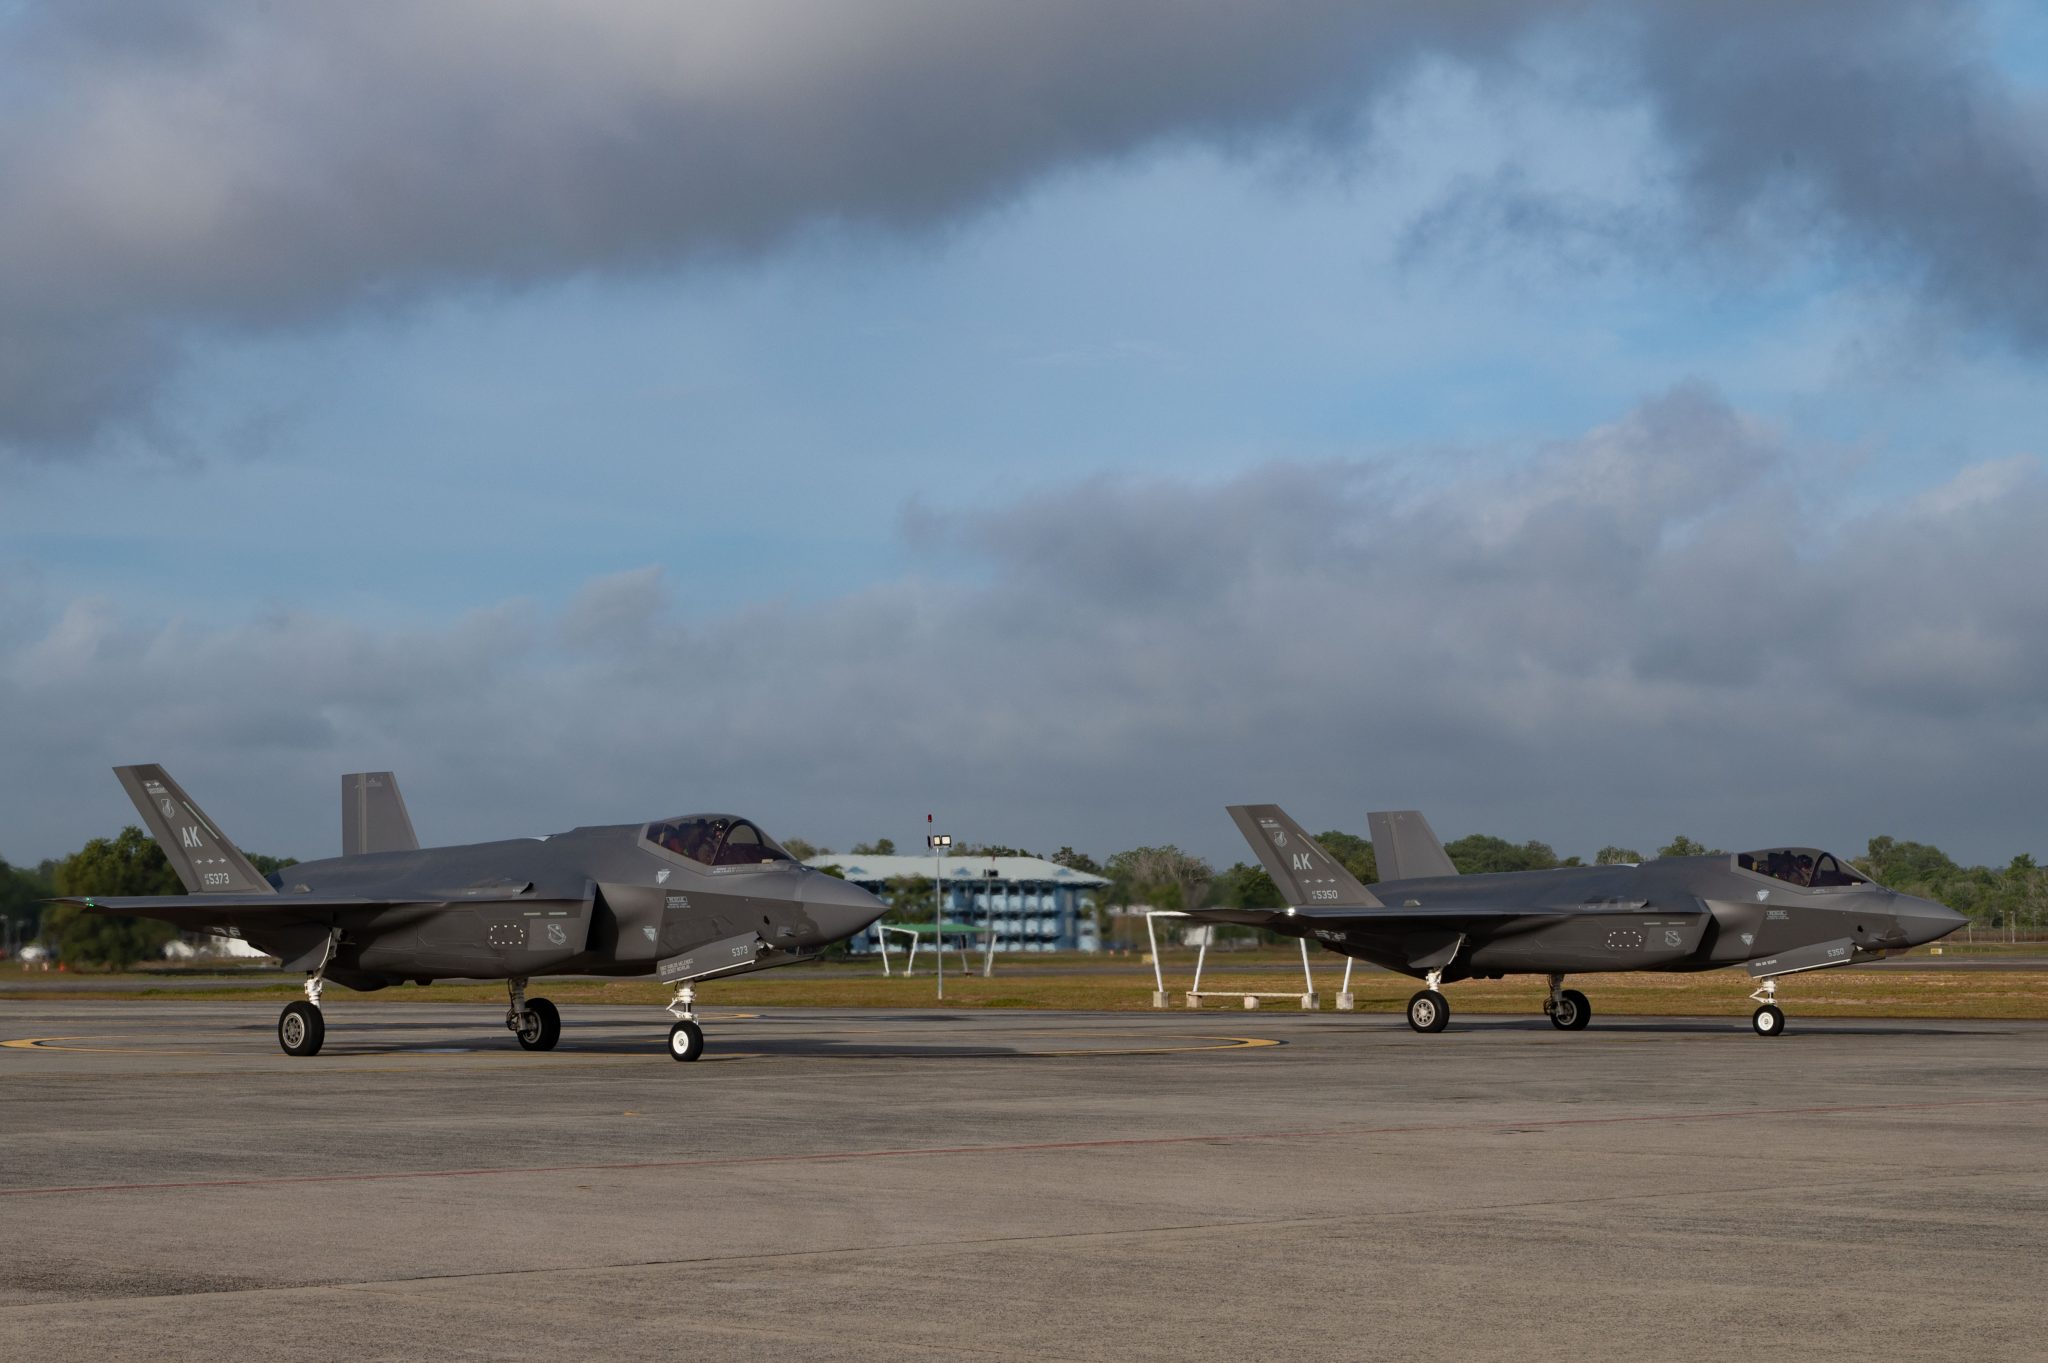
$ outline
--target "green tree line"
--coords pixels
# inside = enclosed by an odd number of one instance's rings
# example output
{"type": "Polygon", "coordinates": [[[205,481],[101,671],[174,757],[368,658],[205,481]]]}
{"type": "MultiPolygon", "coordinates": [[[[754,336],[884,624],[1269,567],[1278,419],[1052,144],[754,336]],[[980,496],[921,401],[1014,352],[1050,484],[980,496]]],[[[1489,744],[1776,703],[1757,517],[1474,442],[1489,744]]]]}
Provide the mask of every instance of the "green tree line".
{"type": "MultiPolygon", "coordinates": [[[[64,859],[44,861],[32,870],[12,867],[0,860],[0,914],[7,926],[6,940],[19,945],[38,941],[68,965],[125,967],[156,956],[178,933],[172,926],[154,920],[97,915],[77,906],[43,904],[51,896],[130,896],[183,894],[183,886],[158,845],[143,829],[130,825],[112,838],[95,838],[64,859]]],[[[296,859],[249,854],[249,861],[265,874],[296,864],[296,859]]]]}

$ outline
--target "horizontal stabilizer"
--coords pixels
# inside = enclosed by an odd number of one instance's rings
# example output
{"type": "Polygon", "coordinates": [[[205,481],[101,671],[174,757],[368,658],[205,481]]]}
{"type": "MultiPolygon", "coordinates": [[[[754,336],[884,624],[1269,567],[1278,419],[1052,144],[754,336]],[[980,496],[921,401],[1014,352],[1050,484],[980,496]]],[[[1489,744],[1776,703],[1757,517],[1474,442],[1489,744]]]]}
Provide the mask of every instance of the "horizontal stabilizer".
{"type": "Polygon", "coordinates": [[[116,775],[187,892],[238,895],[274,895],[276,890],[158,764],[115,767],[116,775]]]}
{"type": "Polygon", "coordinates": [[[1226,807],[1288,906],[1320,905],[1380,906],[1381,901],[1311,838],[1276,804],[1226,807]]]}
{"type": "Polygon", "coordinates": [[[417,850],[420,846],[394,773],[390,772],[350,773],[342,777],[343,856],[380,852],[417,850]]]}
{"type": "MultiPolygon", "coordinates": [[[[1565,919],[1583,917],[1626,917],[1641,920],[1644,914],[1661,912],[1640,903],[1609,901],[1575,904],[1447,903],[1356,906],[1315,905],[1277,910],[1206,908],[1192,912],[1189,916],[1200,921],[1237,924],[1290,932],[1319,926],[1333,928],[1356,927],[1395,931],[1408,926],[1447,926],[1505,922],[1520,919],[1565,919]]],[[[1689,911],[1682,916],[1673,915],[1668,922],[1694,924],[1704,915],[1689,911]]]]}
{"type": "Polygon", "coordinates": [[[1422,814],[1416,810],[1373,811],[1366,816],[1381,882],[1456,876],[1459,872],[1422,814]]]}
{"type": "Polygon", "coordinates": [[[188,895],[158,896],[65,896],[43,902],[75,905],[104,916],[153,918],[187,930],[199,930],[215,926],[291,922],[330,922],[336,918],[406,907],[441,908],[442,901],[395,900],[335,895],[309,894],[263,896],[231,893],[203,893],[188,895]]]}
{"type": "Polygon", "coordinates": [[[60,896],[42,902],[78,905],[96,913],[118,916],[157,916],[154,911],[173,909],[229,910],[245,916],[281,916],[312,909],[400,907],[415,904],[446,904],[447,899],[393,899],[346,895],[311,893],[283,895],[261,898],[231,893],[200,893],[188,895],[148,896],[60,896]]]}

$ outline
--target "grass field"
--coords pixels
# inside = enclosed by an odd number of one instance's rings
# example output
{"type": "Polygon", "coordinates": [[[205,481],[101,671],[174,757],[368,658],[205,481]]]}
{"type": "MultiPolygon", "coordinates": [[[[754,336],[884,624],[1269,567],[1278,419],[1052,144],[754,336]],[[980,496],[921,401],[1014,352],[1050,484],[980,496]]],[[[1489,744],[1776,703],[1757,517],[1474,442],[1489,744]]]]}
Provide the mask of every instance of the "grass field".
{"type": "MultiPolygon", "coordinates": [[[[2048,971],[1878,971],[1844,968],[1781,980],[1780,1001],[1793,1015],[1819,1017],[1924,1017],[2048,1019],[2048,971]]],[[[1152,968],[1135,957],[999,959],[993,979],[948,973],[944,1007],[1145,1010],[1152,1006],[1152,968]]],[[[885,978],[871,965],[799,966],[702,984],[698,996],[703,1005],[913,1009],[939,1007],[928,968],[911,978],[885,978]]],[[[1751,981],[1738,969],[1697,974],[1621,974],[1577,976],[1571,982],[1590,997],[1596,1015],[1747,1016],[1751,981]]],[[[295,979],[260,987],[227,982],[208,988],[188,972],[185,982],[172,986],[162,973],[121,976],[78,975],[53,988],[36,988],[35,998],[284,999],[300,995],[295,979]]],[[[1283,953],[1246,952],[1214,959],[1204,985],[1219,991],[1203,1006],[1241,1010],[1242,991],[1300,992],[1301,972],[1283,953]]],[[[1445,986],[1454,1010],[1482,1014],[1539,1014],[1545,986],[1537,977],[1468,982],[1445,986]]],[[[650,981],[576,980],[537,982],[528,991],[563,1004],[666,1004],[671,991],[650,981]]],[[[494,1005],[506,998],[503,984],[438,983],[427,987],[403,986],[361,996],[334,986],[328,999],[368,1003],[384,1000],[494,1005]]],[[[1359,1011],[1396,1013],[1418,985],[1405,977],[1361,969],[1352,986],[1359,1011]]],[[[1181,1009],[1193,962],[1174,952],[1165,968],[1172,1006],[1181,1009]]],[[[1321,963],[1315,975],[1323,1009],[1331,1008],[1342,969],[1321,963]]],[[[1294,1009],[1292,1000],[1270,999],[1263,1006],[1294,1009]]]]}

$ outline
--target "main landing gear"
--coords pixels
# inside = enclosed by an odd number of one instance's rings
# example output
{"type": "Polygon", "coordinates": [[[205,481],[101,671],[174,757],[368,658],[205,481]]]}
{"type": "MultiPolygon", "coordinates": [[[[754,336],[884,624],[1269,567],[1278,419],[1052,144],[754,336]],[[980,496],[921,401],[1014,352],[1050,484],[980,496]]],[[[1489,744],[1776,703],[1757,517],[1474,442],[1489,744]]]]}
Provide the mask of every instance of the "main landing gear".
{"type": "MultiPolygon", "coordinates": [[[[281,1047],[287,1054],[295,1056],[310,1056],[318,1053],[324,1041],[324,1020],[316,999],[306,1001],[294,1001],[283,1008],[278,1021],[278,1034],[281,1047]]],[[[317,994],[315,990],[309,987],[308,994],[317,994]]]]}
{"type": "Polygon", "coordinates": [[[526,980],[523,976],[508,979],[509,1000],[505,1026],[514,1033],[521,1048],[530,1051],[548,1051],[554,1049],[561,1035],[561,1021],[558,1008],[545,998],[525,999],[526,980]]]}
{"type": "Polygon", "coordinates": [[[1544,1011],[1554,1027],[1560,1030],[1581,1030],[1589,1026],[1591,1015],[1590,1003],[1582,991],[1562,989],[1563,974],[1553,974],[1549,977],[1549,993],[1544,1004],[1544,1011]]]}
{"type": "Polygon", "coordinates": [[[1752,1027],[1759,1036],[1770,1037],[1782,1035],[1786,1024],[1785,1014],[1776,1004],[1776,976],[1764,979],[1750,997],[1760,1003],[1752,1016],[1752,1027]]]}
{"type": "Polygon", "coordinates": [[[325,968],[332,960],[340,939],[340,928],[331,931],[320,963],[308,976],[304,986],[306,999],[288,1004],[280,1013],[277,1029],[280,1046],[288,1055],[309,1057],[318,1054],[324,1042],[324,1018],[320,1006],[325,968]]]}
{"type": "Polygon", "coordinates": [[[1407,1005],[1407,1019],[1411,1029],[1419,1033],[1434,1033],[1443,1031],[1449,1022],[1450,1008],[1447,1000],[1440,990],[1443,971],[1439,968],[1428,973],[1426,977],[1426,988],[1411,997],[1407,1005]]]}
{"type": "Polygon", "coordinates": [[[694,1012],[694,988],[690,981],[682,981],[677,988],[677,993],[667,1009],[676,1020],[668,1034],[668,1047],[671,1058],[679,1062],[695,1062],[703,1053],[705,1045],[704,1033],[694,1012]]]}

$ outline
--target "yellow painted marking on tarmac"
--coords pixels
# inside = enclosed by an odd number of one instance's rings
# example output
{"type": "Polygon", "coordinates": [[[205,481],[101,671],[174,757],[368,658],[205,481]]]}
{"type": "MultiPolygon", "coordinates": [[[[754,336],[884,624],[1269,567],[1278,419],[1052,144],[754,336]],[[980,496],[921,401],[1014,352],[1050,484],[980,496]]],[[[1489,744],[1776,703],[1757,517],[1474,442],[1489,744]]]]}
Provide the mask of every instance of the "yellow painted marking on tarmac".
{"type": "Polygon", "coordinates": [[[0,1047],[20,1049],[94,1053],[127,1054],[145,1053],[164,1055],[205,1055],[215,1053],[202,1050],[155,1049],[131,1046],[84,1046],[59,1043],[117,1039],[104,1035],[12,1039],[0,1042],[0,1047]]]}

